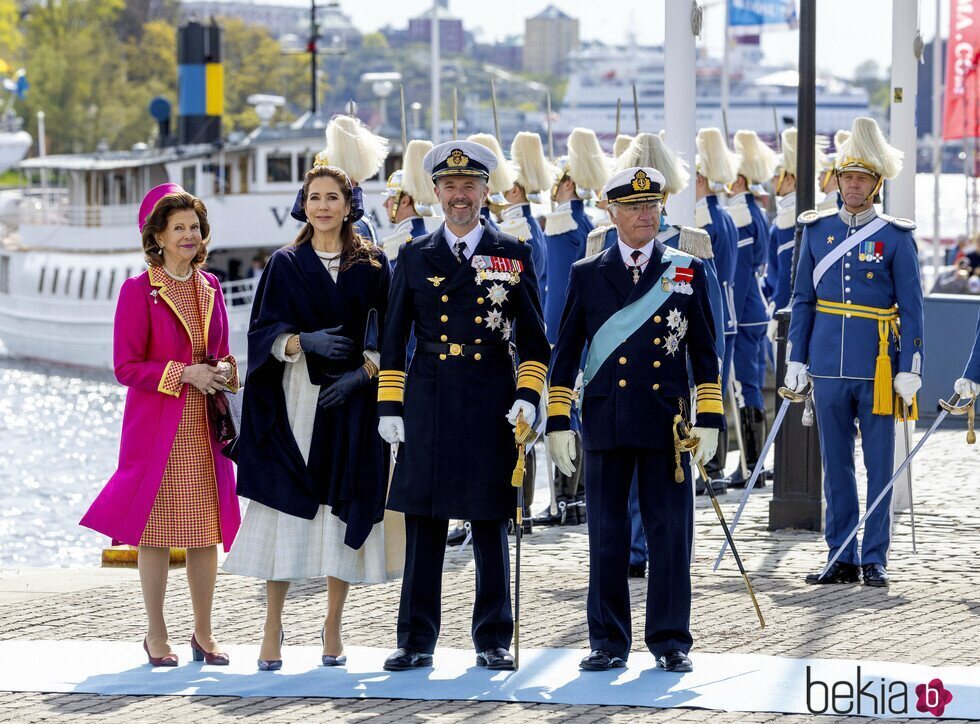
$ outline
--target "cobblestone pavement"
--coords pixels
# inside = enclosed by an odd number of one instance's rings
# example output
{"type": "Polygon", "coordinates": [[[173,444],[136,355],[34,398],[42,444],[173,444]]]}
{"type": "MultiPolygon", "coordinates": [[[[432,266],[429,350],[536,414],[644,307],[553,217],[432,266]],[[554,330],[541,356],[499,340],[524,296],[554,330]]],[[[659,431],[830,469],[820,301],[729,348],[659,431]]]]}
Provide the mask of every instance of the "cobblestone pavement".
{"type": "MultiPolygon", "coordinates": [[[[918,555],[912,555],[908,514],[897,514],[889,571],[894,579],[889,589],[874,589],[861,586],[806,586],[802,575],[819,569],[825,559],[825,546],[819,533],[790,530],[767,531],[770,488],[751,497],[736,538],[768,624],[761,631],[731,556],[716,574],[710,568],[724,535],[706,498],[698,498],[692,625],[695,665],[698,652],[761,653],[786,656],[900,661],[931,665],[978,665],[980,633],[980,568],[976,564],[980,526],[980,508],[975,495],[980,479],[980,448],[966,446],[962,430],[939,431],[915,463],[918,555]]],[[[820,717],[710,712],[688,709],[665,710],[456,701],[286,699],[215,697],[154,697],[0,693],[0,721],[207,721],[246,718],[250,721],[499,721],[634,721],[642,719],[733,722],[814,721],[820,717]]],[[[524,539],[522,567],[522,645],[588,649],[585,609],[588,559],[585,526],[539,529],[524,539]]],[[[138,583],[132,572],[107,570],[99,586],[17,598],[0,608],[0,639],[107,639],[141,641],[145,625],[138,583]]],[[[264,583],[220,574],[215,599],[216,630],[221,642],[254,643],[259,640],[264,611],[264,583]]],[[[399,582],[352,589],[345,614],[345,640],[356,644],[393,648],[399,582]]],[[[461,554],[448,553],[444,577],[442,646],[470,648],[469,625],[475,572],[470,549],[461,554]]],[[[293,643],[314,645],[318,640],[325,603],[324,585],[312,582],[291,588],[284,621],[293,643]]],[[[166,603],[172,640],[184,642],[190,636],[190,604],[182,571],[174,570],[166,603]]],[[[641,650],[645,581],[633,580],[634,650],[641,650]]],[[[723,509],[730,520],[741,492],[725,495],[723,509]]],[[[10,580],[0,576],[0,597],[10,580]]]]}

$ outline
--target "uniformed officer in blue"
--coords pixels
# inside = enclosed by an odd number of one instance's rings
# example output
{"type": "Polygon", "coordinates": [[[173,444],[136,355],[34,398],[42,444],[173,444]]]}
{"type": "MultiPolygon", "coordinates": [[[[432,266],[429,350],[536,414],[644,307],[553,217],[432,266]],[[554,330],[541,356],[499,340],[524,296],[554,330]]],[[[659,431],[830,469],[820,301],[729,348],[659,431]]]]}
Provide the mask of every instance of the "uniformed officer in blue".
{"type": "MultiPolygon", "coordinates": [[[[347,115],[336,115],[328,124],[325,132],[327,147],[317,155],[314,165],[334,165],[340,167],[353,183],[356,203],[363,205],[361,198],[362,193],[359,184],[375,177],[383,166],[389,152],[387,139],[373,133],[357,118],[347,115]]],[[[365,215],[354,225],[361,237],[369,239],[375,244],[379,243],[378,234],[369,216],[365,215]]]]}
{"type": "MultiPolygon", "coordinates": [[[[724,193],[737,177],[739,157],[729,150],[721,131],[716,128],[706,128],[699,131],[696,138],[697,158],[695,225],[704,229],[711,238],[715,266],[723,292],[724,355],[721,370],[723,394],[727,394],[732,371],[737,323],[734,295],[734,282],[736,269],[738,233],[732,218],[721,205],[718,194],[724,193]]],[[[704,466],[713,479],[723,479],[728,447],[727,433],[722,433],[717,455],[704,466]]]]}
{"type": "MultiPolygon", "coordinates": [[[[765,284],[773,312],[786,308],[789,304],[791,293],[790,285],[796,223],[796,185],[798,133],[796,128],[784,129],[781,135],[781,151],[772,181],[772,188],[775,195],[776,215],[771,228],[767,269],[765,284]]],[[[776,326],[774,319],[769,328],[769,339],[775,340],[776,326]]]]}
{"type": "Polygon", "coordinates": [[[539,292],[542,304],[546,307],[546,293],[548,281],[546,241],[543,231],[532,211],[531,200],[541,204],[541,194],[549,191],[554,172],[545,157],[540,136],[536,133],[522,131],[516,134],[511,146],[511,160],[517,169],[517,178],[511,188],[503,193],[508,205],[501,213],[501,230],[531,244],[533,262],[538,278],[539,292]]]}
{"type": "Polygon", "coordinates": [[[422,159],[433,146],[431,142],[417,139],[409,142],[404,151],[402,168],[395,171],[389,176],[385,189],[382,193],[385,199],[384,206],[390,222],[395,225],[394,231],[382,240],[382,245],[386,255],[393,266],[402,246],[411,240],[427,233],[424,218],[434,216],[434,208],[438,203],[433,190],[431,180],[422,167],[422,159]]]}
{"type": "Polygon", "coordinates": [[[690,671],[690,568],[693,528],[693,486],[686,452],[676,459],[672,424],[676,415],[686,415],[689,396],[687,366],[689,358],[697,387],[697,419],[693,434],[701,439],[694,455],[703,460],[711,456],[724,423],[717,356],[703,264],[694,257],[665,247],[656,237],[660,227],[664,177],[651,167],[636,167],[615,173],[602,190],[620,237],[616,246],[573,265],[550,377],[547,442],[556,465],[568,475],[575,470],[575,445],[570,426],[570,407],[583,349],[589,347],[581,394],[590,562],[587,613],[592,652],[579,664],[583,670],[598,671],[625,666],[631,644],[630,604],[627,574],[630,534],[627,500],[631,481],[636,470],[641,514],[653,556],[648,579],[645,644],[667,671],[690,671]]]}
{"type": "Polygon", "coordinates": [[[954,391],[962,398],[966,398],[971,397],[976,398],[980,397],[980,316],[978,320],[975,342],[971,354],[962,377],[957,380],[954,384],[954,391]]]}
{"type": "Polygon", "coordinates": [[[472,630],[478,665],[494,669],[513,669],[514,662],[509,650],[513,629],[510,596],[507,521],[515,512],[516,496],[510,481],[517,457],[512,427],[521,411],[533,426],[551,352],[544,331],[530,247],[487,226],[478,215],[496,159],[485,147],[466,141],[449,141],[430,150],[423,162],[433,181],[446,221],[435,231],[403,246],[393,276],[379,378],[379,433],[388,444],[400,443],[387,507],[405,513],[406,559],[398,616],[398,649],[385,661],[385,670],[401,670],[430,665],[439,633],[441,578],[449,519],[470,519],[476,565],[476,594],[472,630]],[[406,376],[405,344],[412,324],[418,341],[415,355],[406,376]],[[511,355],[512,347],[519,364],[515,370],[511,355]]]}
{"type": "MultiPolygon", "coordinates": [[[[877,214],[873,204],[884,180],[896,177],[902,168],[902,153],[888,144],[874,119],[859,117],[854,122],[850,137],[838,152],[836,171],[844,206],[840,210],[806,211],[799,219],[805,225],[795,284],[787,354],[786,387],[801,392],[812,376],[824,474],[824,491],[826,499],[825,534],[830,556],[835,554],[860,518],[853,455],[857,418],[868,480],[867,500],[876,499],[890,479],[894,464],[895,418],[904,417],[907,405],[915,417],[915,394],[921,385],[923,321],[922,294],[913,222],[877,214]]],[[[866,585],[886,586],[891,520],[891,492],[866,521],[860,551],[855,537],[824,576],[809,574],[807,583],[856,583],[862,574],[866,585]]]]}
{"type": "MultiPolygon", "coordinates": [[[[738,412],[747,469],[752,470],[756,464],[766,437],[765,405],[762,392],[766,372],[765,357],[766,332],[770,317],[761,284],[769,248],[769,222],[765,212],[756,201],[755,195],[766,195],[762,185],[772,177],[777,155],[760,140],[754,131],[741,130],[735,133],[734,144],[739,160],[738,176],[732,187],[727,209],[738,229],[738,246],[733,297],[738,330],[735,339],[734,368],[739,408],[738,412]]],[[[732,479],[732,487],[744,487],[746,482],[739,467],[732,479]]]]}

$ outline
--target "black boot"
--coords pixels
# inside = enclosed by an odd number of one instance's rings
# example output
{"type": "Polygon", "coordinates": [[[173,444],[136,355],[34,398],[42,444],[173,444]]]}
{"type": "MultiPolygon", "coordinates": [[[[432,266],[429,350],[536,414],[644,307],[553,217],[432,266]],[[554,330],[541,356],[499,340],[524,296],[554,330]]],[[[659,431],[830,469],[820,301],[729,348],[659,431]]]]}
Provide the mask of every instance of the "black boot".
{"type": "MultiPolygon", "coordinates": [[[[756,465],[763,445],[765,441],[766,429],[765,411],[759,408],[747,407],[740,409],[740,426],[743,444],[745,446],[746,466],[750,476],[756,465]]],[[[730,486],[736,488],[744,488],[749,480],[742,475],[741,464],[732,477],[730,486]]],[[[765,476],[760,474],[755,484],[756,488],[765,487],[765,476]]]]}

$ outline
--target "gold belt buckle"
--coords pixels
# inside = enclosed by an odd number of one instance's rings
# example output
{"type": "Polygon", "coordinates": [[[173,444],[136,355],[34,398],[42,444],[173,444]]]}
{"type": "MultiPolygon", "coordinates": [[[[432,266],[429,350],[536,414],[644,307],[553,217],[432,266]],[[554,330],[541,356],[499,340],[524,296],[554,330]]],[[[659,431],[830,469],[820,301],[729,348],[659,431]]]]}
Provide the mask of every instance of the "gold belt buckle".
{"type": "Polygon", "coordinates": [[[449,355],[454,357],[459,356],[463,356],[463,351],[464,347],[462,344],[454,343],[449,344],[449,355]]]}

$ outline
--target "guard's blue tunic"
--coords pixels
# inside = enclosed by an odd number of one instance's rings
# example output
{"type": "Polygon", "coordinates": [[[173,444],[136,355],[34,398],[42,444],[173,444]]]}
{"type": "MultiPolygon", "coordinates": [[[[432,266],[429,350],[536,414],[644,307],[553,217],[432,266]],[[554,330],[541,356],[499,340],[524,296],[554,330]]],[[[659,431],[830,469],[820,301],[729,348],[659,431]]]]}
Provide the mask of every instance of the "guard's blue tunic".
{"type": "Polygon", "coordinates": [[[769,241],[768,266],[766,276],[766,286],[769,291],[770,299],[775,305],[776,310],[783,309],[789,305],[791,293],[791,273],[793,252],[795,244],[795,223],[781,229],[782,222],[777,218],[771,227],[769,241]]]}
{"type": "Polygon", "coordinates": [[[967,363],[963,376],[968,379],[980,383],[980,316],[978,316],[978,322],[976,340],[970,357],[967,363]]]}
{"type": "Polygon", "coordinates": [[[544,308],[545,325],[549,341],[552,345],[556,343],[568,285],[569,271],[573,263],[583,258],[585,251],[588,234],[593,230],[594,225],[585,212],[582,200],[575,199],[559,205],[557,209],[548,216],[544,232],[545,236],[549,285],[544,308]]]}
{"type": "Polygon", "coordinates": [[[533,215],[530,203],[525,202],[506,208],[502,213],[502,228],[507,228],[509,233],[514,233],[506,226],[508,220],[526,223],[528,239],[521,238],[521,234],[516,234],[521,241],[526,241],[531,245],[532,253],[532,258],[538,278],[539,294],[543,305],[546,305],[546,294],[548,282],[547,260],[545,236],[538,221],[533,215]]]}
{"type": "Polygon", "coordinates": [[[738,327],[734,352],[734,370],[745,406],[763,409],[762,387],[766,368],[760,365],[760,350],[769,319],[768,309],[760,284],[759,272],[765,263],[768,250],[769,232],[768,221],[751,194],[745,193],[732,199],[729,210],[736,223],[739,240],[734,285],[734,303],[738,327]]]}
{"type": "Polygon", "coordinates": [[[711,238],[714,262],[722,289],[723,301],[724,352],[721,371],[723,392],[727,391],[731,372],[734,354],[735,336],[737,332],[737,317],[734,298],[734,285],[737,257],[738,231],[730,216],[720,205],[717,195],[708,195],[706,201],[710,220],[703,228],[711,238]]]}
{"type": "MultiPolygon", "coordinates": [[[[591,646],[626,659],[631,645],[629,590],[627,579],[630,543],[628,499],[630,485],[636,471],[640,510],[649,541],[657,554],[651,562],[648,584],[645,642],[655,656],[675,648],[687,651],[690,647],[690,564],[693,511],[693,487],[686,459],[683,463],[684,482],[674,483],[673,416],[684,412],[689,398],[687,363],[690,358],[699,401],[698,425],[720,428],[724,426],[711,311],[708,303],[704,263],[686,254],[682,262],[692,275],[689,294],[675,289],[651,315],[603,361],[582,392],[585,491],[590,542],[590,577],[587,607],[591,646]]],[[[664,259],[665,247],[658,241],[638,283],[634,285],[617,247],[573,264],[550,380],[548,432],[570,429],[569,406],[582,352],[611,317],[661,283],[669,262],[664,259]]]]}
{"type": "MultiPolygon", "coordinates": [[[[879,348],[879,322],[858,316],[862,308],[889,309],[897,305],[901,337],[890,341],[889,350],[893,372],[921,373],[923,314],[917,249],[910,221],[892,220],[832,263],[814,287],[813,271],[821,261],[875,219],[874,208],[856,217],[845,211],[806,212],[799,219],[805,226],[799,258],[789,334],[788,360],[807,364],[814,381],[814,398],[824,471],[824,490],[827,502],[825,536],[832,556],[860,518],[854,468],[855,419],[859,420],[865,464],[868,475],[868,500],[875,499],[890,479],[894,463],[894,416],[872,414],[876,360],[879,348]],[[820,310],[835,308],[819,302],[853,308],[855,313],[838,314],[820,310]]],[[[890,492],[867,521],[859,556],[856,537],[841,554],[840,561],[855,564],[879,563],[886,566],[890,535],[891,498],[890,492]]]]}
{"type": "Polygon", "coordinates": [[[374,244],[378,244],[378,238],[376,229],[370,218],[365,214],[363,217],[354,223],[354,228],[363,238],[368,239],[374,244]]]}

